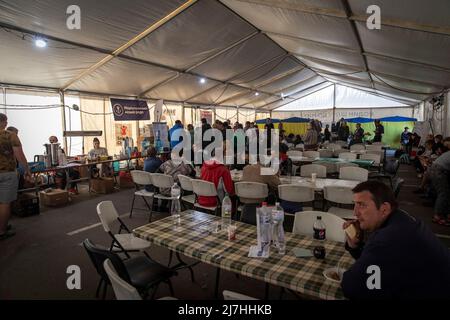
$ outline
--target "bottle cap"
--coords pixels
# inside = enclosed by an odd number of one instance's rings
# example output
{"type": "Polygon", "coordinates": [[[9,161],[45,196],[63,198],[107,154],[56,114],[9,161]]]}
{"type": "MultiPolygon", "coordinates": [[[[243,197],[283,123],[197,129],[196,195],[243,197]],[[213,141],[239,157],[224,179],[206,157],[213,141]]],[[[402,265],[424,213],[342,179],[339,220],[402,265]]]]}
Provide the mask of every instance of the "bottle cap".
{"type": "Polygon", "coordinates": [[[262,202],[262,206],[267,206],[267,202],[262,202]]]}

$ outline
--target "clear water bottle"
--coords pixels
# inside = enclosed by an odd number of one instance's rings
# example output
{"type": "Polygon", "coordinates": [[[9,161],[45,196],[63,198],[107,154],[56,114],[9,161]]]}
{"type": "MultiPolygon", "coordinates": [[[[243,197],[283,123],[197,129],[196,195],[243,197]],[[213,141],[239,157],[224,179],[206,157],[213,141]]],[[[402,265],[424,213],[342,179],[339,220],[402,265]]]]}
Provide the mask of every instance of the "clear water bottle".
{"type": "Polygon", "coordinates": [[[227,193],[222,201],[222,227],[225,228],[231,224],[232,208],[232,203],[230,198],[227,193]]]}
{"type": "Polygon", "coordinates": [[[172,199],[171,202],[171,215],[175,218],[173,219],[179,220],[180,218],[181,209],[180,198],[181,194],[181,190],[177,183],[174,183],[172,187],[171,188],[171,195],[172,199]]]}
{"type": "Polygon", "coordinates": [[[314,235],[314,239],[321,240],[325,240],[326,238],[326,227],[322,220],[321,216],[317,216],[317,218],[313,226],[314,235]]]}
{"type": "Polygon", "coordinates": [[[280,204],[280,203],[277,202],[275,207],[272,210],[272,218],[273,226],[272,224],[273,229],[272,232],[273,238],[272,236],[274,246],[278,249],[278,253],[282,255],[286,254],[285,253],[285,237],[283,224],[284,218],[284,211],[280,204]]]}
{"type": "Polygon", "coordinates": [[[161,152],[162,148],[162,143],[160,139],[160,135],[158,130],[156,133],[156,138],[155,147],[157,151],[157,152],[161,152]]]}
{"type": "Polygon", "coordinates": [[[258,228],[259,228],[258,233],[258,244],[261,251],[266,251],[270,245],[272,236],[271,232],[272,230],[272,215],[270,210],[267,206],[267,202],[263,202],[262,207],[257,210],[258,228]]]}

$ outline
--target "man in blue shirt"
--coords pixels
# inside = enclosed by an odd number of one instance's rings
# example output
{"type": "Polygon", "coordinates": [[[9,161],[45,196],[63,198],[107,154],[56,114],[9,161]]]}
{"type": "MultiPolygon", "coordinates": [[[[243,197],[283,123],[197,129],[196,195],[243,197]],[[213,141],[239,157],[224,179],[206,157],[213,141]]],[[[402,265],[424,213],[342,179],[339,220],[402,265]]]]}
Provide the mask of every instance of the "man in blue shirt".
{"type": "MultiPolygon", "coordinates": [[[[155,173],[161,165],[163,163],[160,159],[160,158],[156,157],[157,153],[155,147],[151,146],[147,149],[147,157],[144,161],[144,171],[152,173],[155,173]]],[[[145,189],[150,192],[153,192],[153,188],[150,184],[150,186],[146,186],[145,189]]]]}
{"type": "Polygon", "coordinates": [[[181,137],[175,140],[175,139],[173,136],[174,133],[178,130],[183,130],[183,125],[180,120],[176,120],[174,125],[169,131],[169,136],[171,149],[172,149],[178,144],[182,141],[182,139],[181,137]]]}
{"type": "Polygon", "coordinates": [[[343,275],[341,284],[345,297],[352,299],[450,299],[450,257],[449,250],[423,222],[397,208],[397,203],[393,194],[389,187],[379,181],[366,181],[358,185],[353,189],[356,221],[344,223],[344,230],[352,223],[354,232],[347,232],[346,250],[357,260],[343,275]],[[363,243],[363,232],[369,232],[366,243],[363,243]]]}

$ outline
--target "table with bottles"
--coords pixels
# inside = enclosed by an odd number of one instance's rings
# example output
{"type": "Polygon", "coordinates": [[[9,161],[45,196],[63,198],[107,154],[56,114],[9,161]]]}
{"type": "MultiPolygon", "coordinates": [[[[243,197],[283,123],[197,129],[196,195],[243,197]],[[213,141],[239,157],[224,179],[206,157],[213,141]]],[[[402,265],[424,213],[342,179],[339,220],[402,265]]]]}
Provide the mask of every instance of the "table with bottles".
{"type": "MultiPolygon", "coordinates": [[[[235,240],[228,240],[227,229],[219,227],[223,218],[192,210],[182,212],[179,219],[171,216],[164,218],[134,229],[133,234],[154,244],[214,266],[219,270],[223,269],[271,284],[293,290],[306,298],[331,300],[344,299],[343,293],[339,283],[327,280],[323,274],[325,269],[339,265],[344,268],[350,267],[354,259],[345,251],[343,243],[327,240],[316,240],[311,237],[285,232],[285,255],[279,254],[276,249],[271,250],[269,258],[257,258],[249,257],[249,247],[257,244],[257,233],[256,226],[236,221],[231,222],[236,226],[235,240]],[[297,258],[292,251],[294,248],[313,249],[318,246],[324,246],[326,253],[325,259],[309,258],[297,258]]],[[[218,290],[216,286],[215,297],[217,297],[218,290]]]]}

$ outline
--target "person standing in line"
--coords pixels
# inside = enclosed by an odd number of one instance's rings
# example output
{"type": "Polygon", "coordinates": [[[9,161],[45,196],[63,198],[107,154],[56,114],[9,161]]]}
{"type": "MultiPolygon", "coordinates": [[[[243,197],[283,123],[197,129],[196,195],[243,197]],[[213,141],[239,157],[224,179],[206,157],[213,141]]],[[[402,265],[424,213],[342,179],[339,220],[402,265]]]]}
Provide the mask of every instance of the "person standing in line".
{"type": "Polygon", "coordinates": [[[11,202],[17,200],[18,178],[16,170],[17,162],[24,168],[24,178],[31,181],[31,173],[19,139],[15,133],[5,130],[7,126],[7,116],[0,112],[0,240],[3,240],[15,235],[15,233],[12,228],[8,223],[11,213],[11,202]]]}

